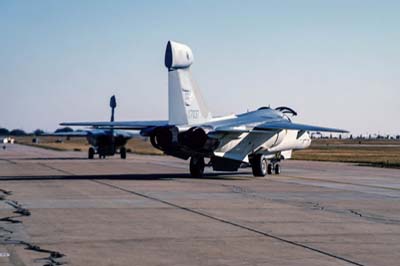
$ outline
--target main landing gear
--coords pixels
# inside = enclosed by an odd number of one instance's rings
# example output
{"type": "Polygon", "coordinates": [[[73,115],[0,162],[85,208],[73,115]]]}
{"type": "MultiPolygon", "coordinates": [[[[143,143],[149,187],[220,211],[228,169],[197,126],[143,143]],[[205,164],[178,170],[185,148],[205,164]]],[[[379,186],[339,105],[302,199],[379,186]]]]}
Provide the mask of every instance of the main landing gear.
{"type": "MultiPolygon", "coordinates": [[[[94,154],[95,156],[96,152],[95,148],[91,147],[88,150],[88,159],[94,159],[94,154]]],[[[99,158],[101,159],[105,159],[106,157],[106,155],[101,153],[99,153],[99,158]]]]}
{"type": "Polygon", "coordinates": [[[203,176],[204,172],[205,164],[204,157],[202,157],[192,156],[190,160],[190,173],[193,178],[200,178],[203,176]]]}
{"type": "Polygon", "coordinates": [[[125,147],[121,147],[120,150],[120,158],[122,159],[126,159],[126,154],[127,152],[125,147]]]}
{"type": "Polygon", "coordinates": [[[93,147],[90,147],[88,151],[88,159],[94,159],[94,157],[95,151],[93,147]]]}
{"type": "MultiPolygon", "coordinates": [[[[88,159],[94,159],[94,154],[95,156],[96,152],[95,148],[91,147],[88,150],[88,159]]],[[[99,153],[99,158],[102,159],[102,158],[105,159],[106,157],[106,155],[104,154],[99,153]]]]}
{"type": "MultiPolygon", "coordinates": [[[[94,159],[95,154],[98,153],[99,159],[105,159],[107,155],[108,156],[114,155],[114,153],[111,154],[106,151],[103,150],[105,149],[101,149],[97,148],[97,153],[95,147],[90,147],[88,150],[88,159],[94,159]]],[[[121,160],[122,159],[126,159],[127,157],[127,151],[125,147],[121,147],[119,150],[121,160]]]]}
{"type": "Polygon", "coordinates": [[[272,160],[269,164],[267,159],[262,155],[255,155],[254,157],[250,159],[250,163],[252,168],[253,176],[258,176],[262,177],[267,175],[266,174],[270,175],[274,173],[278,175],[281,173],[281,168],[279,162],[279,160],[272,160]]]}

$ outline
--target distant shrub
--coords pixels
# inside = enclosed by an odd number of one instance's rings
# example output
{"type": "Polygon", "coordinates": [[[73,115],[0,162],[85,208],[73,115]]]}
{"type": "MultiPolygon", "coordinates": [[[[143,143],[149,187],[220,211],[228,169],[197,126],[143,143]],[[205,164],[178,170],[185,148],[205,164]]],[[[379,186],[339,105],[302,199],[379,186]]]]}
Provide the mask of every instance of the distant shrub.
{"type": "Polygon", "coordinates": [[[44,134],[45,132],[44,131],[40,129],[36,129],[33,133],[35,136],[39,136],[44,134]]]}
{"type": "Polygon", "coordinates": [[[0,128],[0,135],[1,135],[5,136],[10,134],[9,130],[5,128],[0,128]]]}
{"type": "Polygon", "coordinates": [[[55,133],[66,132],[73,132],[74,130],[72,128],[68,127],[62,127],[64,128],[59,128],[55,130],[55,133]]]}
{"type": "Polygon", "coordinates": [[[13,136],[25,136],[26,134],[26,132],[24,130],[20,129],[13,129],[9,134],[13,136]]]}

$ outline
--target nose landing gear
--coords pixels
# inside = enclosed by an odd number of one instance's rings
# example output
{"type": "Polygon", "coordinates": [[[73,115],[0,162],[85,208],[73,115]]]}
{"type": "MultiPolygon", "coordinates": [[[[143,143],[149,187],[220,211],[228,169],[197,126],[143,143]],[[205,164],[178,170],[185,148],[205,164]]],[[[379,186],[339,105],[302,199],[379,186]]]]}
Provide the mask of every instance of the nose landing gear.
{"type": "Polygon", "coordinates": [[[278,161],[270,160],[272,161],[268,164],[267,173],[270,175],[274,174],[273,173],[277,175],[279,175],[281,172],[281,167],[279,163],[278,162],[280,161],[278,161]]]}
{"type": "Polygon", "coordinates": [[[274,172],[277,176],[278,175],[281,173],[281,169],[280,164],[276,163],[274,168],[274,172]]]}
{"type": "Polygon", "coordinates": [[[268,163],[267,159],[262,155],[256,155],[249,159],[252,169],[253,175],[256,176],[262,176],[260,177],[266,176],[266,174],[270,175],[274,174],[279,175],[281,172],[281,168],[280,163],[279,165],[280,160],[274,159],[269,162],[271,163],[268,163]]]}

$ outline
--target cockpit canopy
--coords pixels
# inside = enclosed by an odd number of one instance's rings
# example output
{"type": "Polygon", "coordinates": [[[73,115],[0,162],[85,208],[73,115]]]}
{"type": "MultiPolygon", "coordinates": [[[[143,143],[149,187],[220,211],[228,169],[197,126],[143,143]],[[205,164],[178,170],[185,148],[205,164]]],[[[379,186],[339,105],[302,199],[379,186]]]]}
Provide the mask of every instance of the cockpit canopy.
{"type": "Polygon", "coordinates": [[[291,108],[285,106],[281,106],[274,109],[281,112],[284,114],[289,114],[293,116],[297,116],[297,112],[291,108]]]}

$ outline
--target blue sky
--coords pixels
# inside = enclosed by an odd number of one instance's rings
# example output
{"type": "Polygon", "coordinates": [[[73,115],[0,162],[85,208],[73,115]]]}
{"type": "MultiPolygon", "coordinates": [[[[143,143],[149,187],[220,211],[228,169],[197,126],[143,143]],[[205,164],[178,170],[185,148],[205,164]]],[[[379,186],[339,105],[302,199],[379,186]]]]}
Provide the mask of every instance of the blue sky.
{"type": "Polygon", "coordinates": [[[400,133],[400,111],[400,1],[143,1],[139,2],[129,1],[16,1],[0,0],[0,126],[11,128],[22,128],[29,131],[38,128],[54,130],[61,121],[109,120],[108,100],[111,95],[116,94],[118,104],[116,120],[167,119],[167,72],[163,64],[166,41],[170,39],[188,44],[193,50],[195,62],[192,68],[193,74],[213,114],[218,115],[243,112],[267,105],[275,106],[288,105],[299,113],[298,122],[350,129],[355,134],[376,132],[395,134],[400,133]]]}

